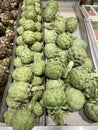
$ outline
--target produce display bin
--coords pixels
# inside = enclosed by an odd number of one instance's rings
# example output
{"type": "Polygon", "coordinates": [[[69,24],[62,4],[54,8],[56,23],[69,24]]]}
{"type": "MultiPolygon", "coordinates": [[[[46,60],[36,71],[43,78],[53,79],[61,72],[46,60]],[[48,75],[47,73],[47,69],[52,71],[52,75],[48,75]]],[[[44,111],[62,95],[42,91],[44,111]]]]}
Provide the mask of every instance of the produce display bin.
{"type": "Polygon", "coordinates": [[[9,82],[10,73],[11,69],[11,65],[13,58],[14,45],[12,44],[14,44],[15,36],[15,32],[17,25],[17,21],[20,8],[21,5],[21,0],[20,1],[20,3],[18,0],[17,3],[14,3],[16,4],[12,6],[14,7],[11,7],[7,4],[4,0],[5,3],[3,3],[4,5],[3,7],[1,0],[0,1],[1,7],[0,8],[0,25],[1,23],[0,28],[0,71],[1,69],[0,74],[1,72],[0,77],[0,108],[1,106],[1,100],[2,102],[3,92],[5,88],[6,90],[7,82],[9,82]],[[4,66],[7,70],[7,74],[5,71],[6,70],[2,71],[4,68],[4,66]],[[2,84],[1,82],[1,80],[4,80],[5,83],[2,84]],[[9,8],[7,8],[5,8],[6,4],[8,5],[6,6],[9,6],[9,7],[9,8]],[[4,49],[1,48],[5,48],[6,52],[6,55],[4,49]],[[5,75],[5,78],[2,76],[5,75]],[[2,86],[1,88],[1,83],[2,85],[2,86]],[[9,9],[10,8],[10,12],[9,9]],[[5,79],[2,79],[3,78],[5,79]]]}
{"type": "MultiPolygon", "coordinates": [[[[8,93],[9,85],[10,84],[16,81],[13,81],[12,74],[12,73],[15,68],[14,64],[14,60],[16,57],[16,50],[17,46],[16,39],[18,36],[18,35],[17,31],[16,31],[19,26],[19,21],[21,13],[22,0],[20,2],[20,3],[18,11],[18,14],[16,22],[14,28],[15,33],[13,45],[13,50],[11,62],[9,73],[7,84],[6,84],[2,100],[0,108],[0,126],[4,126],[4,129],[6,129],[8,128],[6,126],[4,122],[3,124],[4,121],[3,116],[4,112],[8,110],[9,109],[6,103],[6,98],[8,93]]],[[[41,117],[36,119],[37,124],[41,126],[44,126],[45,124],[45,115],[41,116],[41,117]]],[[[13,128],[9,127],[8,127],[9,130],[13,128]]],[[[0,127],[0,129],[3,129],[3,128],[0,127]]]]}
{"type": "Polygon", "coordinates": [[[89,31],[89,26],[88,22],[84,19],[84,21],[87,31],[88,38],[89,42],[90,50],[92,55],[93,61],[95,65],[96,70],[98,71],[98,54],[96,41],[91,31],[90,29],[89,31]]]}
{"type": "MultiPolygon", "coordinates": [[[[11,75],[14,68],[13,63],[14,57],[15,57],[16,43],[15,42],[17,34],[16,31],[17,26],[18,28],[18,21],[20,12],[21,4],[21,0],[20,1],[18,8],[18,11],[17,9],[18,13],[17,17],[13,25],[13,29],[15,36],[14,35],[13,45],[12,54],[11,63],[9,69],[9,73],[7,83],[5,87],[4,92],[2,99],[2,101],[0,105],[0,112],[1,110],[0,115],[1,113],[0,118],[1,123],[3,120],[2,116],[1,116],[7,109],[6,103],[5,102],[8,90],[8,86],[10,82],[11,83],[12,82],[12,78],[11,75]]],[[[1,1],[0,0],[0,2],[1,2],[1,1]]]]}
{"type": "Polygon", "coordinates": [[[93,5],[93,7],[97,14],[98,16],[98,5],[93,5]]]}
{"type": "Polygon", "coordinates": [[[92,5],[82,5],[81,9],[83,14],[84,14],[85,17],[91,19],[95,17],[97,17],[97,15],[98,15],[96,11],[93,7],[92,5]]]}
{"type": "Polygon", "coordinates": [[[88,24],[88,26],[89,26],[87,30],[89,30],[90,34],[93,39],[94,42],[95,40],[96,45],[98,43],[98,39],[97,34],[98,34],[97,30],[98,30],[96,25],[98,24],[97,21],[98,23],[98,14],[97,9],[98,11],[98,6],[96,5],[82,5],[81,9],[83,16],[86,20],[88,24]]]}
{"type": "Polygon", "coordinates": [[[93,20],[88,23],[90,23],[90,27],[92,31],[94,38],[96,42],[97,45],[98,43],[98,38],[97,33],[98,35],[97,29],[98,31],[97,27],[94,26],[97,24],[98,24],[98,20],[96,19],[97,20],[93,20]]]}
{"type": "Polygon", "coordinates": [[[12,75],[11,77],[12,72],[14,69],[13,63],[15,55],[16,45],[16,38],[17,36],[16,29],[18,26],[18,22],[20,15],[19,16],[20,13],[21,3],[20,3],[18,11],[18,14],[14,28],[15,33],[13,45],[13,49],[11,63],[9,73],[7,84],[6,84],[4,92],[3,97],[0,108],[0,120],[2,123],[3,119],[2,115],[7,109],[6,100],[5,102],[7,94],[9,87],[9,85],[12,81],[12,75]]]}
{"type": "Polygon", "coordinates": [[[81,10],[83,14],[85,17],[86,18],[91,18],[89,19],[96,18],[98,17],[98,6],[96,5],[82,5],[81,8],[81,10]]]}
{"type": "MultiPolygon", "coordinates": [[[[96,45],[95,42],[94,38],[91,37],[91,33],[88,29],[90,25],[89,25],[87,21],[84,17],[82,13],[81,14],[80,6],[77,0],[73,2],[72,0],[68,1],[64,1],[62,0],[60,1],[58,0],[59,10],[59,14],[65,17],[73,17],[77,18],[79,23],[77,28],[73,34],[73,35],[86,41],[86,42],[88,46],[87,52],[93,63],[93,66],[96,71],[98,71],[98,57],[97,53],[98,53],[96,46],[97,48],[97,43],[96,45]],[[93,42],[94,44],[92,44],[93,42]]],[[[35,127],[31,129],[34,130],[69,130],[98,130],[98,123],[94,123],[90,120],[84,115],[83,110],[81,110],[77,112],[70,112],[68,116],[64,119],[64,126],[56,126],[55,122],[53,121],[52,117],[45,112],[45,114],[41,117],[38,120],[38,125],[40,126],[33,126],[35,127]]],[[[7,127],[3,121],[3,115],[6,110],[7,110],[6,99],[7,94],[9,85],[12,81],[12,76],[11,76],[13,69],[14,71],[13,61],[15,57],[16,42],[15,42],[17,35],[17,33],[16,33],[14,41],[13,56],[10,68],[10,72],[8,82],[5,89],[3,98],[0,110],[0,130],[12,130],[12,128],[11,127],[7,127]]],[[[20,12],[17,19],[17,23],[16,28],[18,27],[18,21],[20,17],[20,12]]],[[[43,3],[46,3],[48,1],[43,1],[43,3]]],[[[84,15],[87,16],[87,15],[88,14],[84,15]]]]}
{"type": "Polygon", "coordinates": [[[98,15],[97,10],[98,6],[96,4],[94,5],[83,5],[80,7],[81,13],[85,26],[86,30],[89,43],[90,49],[92,56],[93,61],[96,67],[95,67],[98,72],[98,40],[97,36],[98,32],[97,34],[97,27],[96,29],[95,24],[97,24],[98,20],[98,15]],[[89,11],[87,12],[86,8],[88,8],[90,10],[91,8],[91,11],[89,11]],[[92,12],[93,11],[95,15],[88,14],[92,12]]]}
{"type": "MultiPolygon", "coordinates": [[[[70,16],[78,18],[79,24],[78,28],[75,30],[74,35],[86,41],[88,45],[88,53],[92,60],[94,64],[94,68],[98,71],[98,62],[97,62],[98,60],[96,56],[95,57],[95,53],[93,49],[92,51],[92,46],[90,46],[90,42],[89,40],[90,36],[89,35],[87,36],[88,29],[86,27],[84,23],[82,15],[80,10],[79,3],[76,2],[76,3],[71,6],[70,4],[66,4],[66,2],[64,1],[58,1],[59,5],[59,10],[60,14],[64,16],[64,17],[68,17],[70,16]]],[[[72,125],[89,125],[93,124],[94,126],[94,123],[90,120],[87,119],[82,110],[81,110],[78,112],[68,113],[70,114],[66,117],[64,123],[65,121],[65,125],[71,126],[72,125]]],[[[53,125],[55,126],[56,125],[54,121],[52,119],[50,115],[47,115],[46,118],[46,124],[50,126],[53,125]]]]}

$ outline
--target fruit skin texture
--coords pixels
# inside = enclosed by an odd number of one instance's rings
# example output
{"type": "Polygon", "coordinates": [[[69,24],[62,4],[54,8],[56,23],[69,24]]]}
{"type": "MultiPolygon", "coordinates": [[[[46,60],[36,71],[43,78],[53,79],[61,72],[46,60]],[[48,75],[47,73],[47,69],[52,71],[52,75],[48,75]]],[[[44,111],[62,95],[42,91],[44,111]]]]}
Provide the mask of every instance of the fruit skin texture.
{"type": "Polygon", "coordinates": [[[63,117],[64,115],[62,108],[64,105],[66,108],[66,95],[63,89],[59,88],[49,88],[51,89],[46,89],[46,91],[44,91],[42,99],[43,103],[43,105],[48,109],[48,113],[49,111],[51,115],[56,119],[56,123],[59,125],[64,125],[63,117]]]}
{"type": "Polygon", "coordinates": [[[77,111],[81,109],[83,106],[85,102],[85,97],[81,91],[77,89],[73,88],[70,88],[66,93],[67,99],[67,103],[69,107],[69,110],[73,111],[77,111]]]}
{"type": "Polygon", "coordinates": [[[31,50],[35,52],[41,52],[43,48],[43,44],[40,42],[36,42],[31,46],[31,50]]]}
{"type": "Polygon", "coordinates": [[[25,31],[30,30],[31,31],[35,31],[36,30],[34,21],[30,19],[26,19],[23,24],[23,27],[25,31]]]}
{"type": "Polygon", "coordinates": [[[23,63],[28,64],[26,63],[31,63],[32,62],[34,57],[32,52],[26,45],[24,46],[18,46],[16,49],[16,55],[19,56],[22,62],[23,63]]]}
{"type": "Polygon", "coordinates": [[[76,67],[72,69],[70,73],[70,80],[73,87],[78,89],[81,90],[87,88],[88,88],[88,86],[87,82],[88,82],[90,77],[89,76],[91,75],[88,75],[88,71],[82,67],[76,67]]]}
{"type": "Polygon", "coordinates": [[[44,39],[46,44],[52,43],[56,43],[57,35],[57,33],[53,30],[49,30],[45,32],[44,39]]]}
{"type": "Polygon", "coordinates": [[[88,56],[87,53],[85,49],[78,47],[80,46],[75,47],[77,46],[72,46],[72,48],[71,46],[67,52],[67,57],[68,61],[72,61],[71,60],[73,61],[75,66],[79,66],[83,64],[85,62],[85,58],[89,57],[88,56]]]}
{"type": "Polygon", "coordinates": [[[21,106],[21,102],[20,101],[16,101],[12,98],[8,96],[7,95],[6,102],[7,106],[13,109],[15,108],[15,109],[20,107],[21,106]]]}
{"type": "Polygon", "coordinates": [[[23,64],[20,57],[18,57],[14,59],[14,65],[17,69],[18,68],[23,66],[23,64]]]}
{"type": "Polygon", "coordinates": [[[84,109],[83,109],[86,116],[93,121],[98,123],[98,101],[94,100],[95,99],[91,99],[84,104],[84,109]]]}
{"type": "Polygon", "coordinates": [[[51,30],[56,30],[54,31],[58,34],[65,32],[65,30],[66,26],[64,21],[60,20],[56,20],[55,22],[47,23],[44,25],[45,28],[51,30]]]}
{"type": "Polygon", "coordinates": [[[87,44],[84,40],[77,38],[73,41],[73,46],[77,46],[76,47],[78,46],[84,48],[82,49],[87,49],[87,44]]]}
{"type": "Polygon", "coordinates": [[[12,78],[17,81],[31,82],[31,81],[33,77],[33,75],[31,67],[23,66],[22,67],[16,68],[12,73],[12,78]]]}
{"type": "Polygon", "coordinates": [[[34,61],[34,62],[32,66],[32,69],[33,73],[37,76],[42,76],[44,74],[45,66],[45,62],[42,60],[38,60],[34,61]]]}
{"type": "Polygon", "coordinates": [[[33,9],[31,10],[26,10],[25,13],[24,17],[27,19],[31,19],[35,21],[36,21],[36,19],[37,15],[35,10],[33,9]]]}
{"type": "Polygon", "coordinates": [[[55,16],[57,12],[58,6],[57,1],[53,0],[49,0],[49,2],[45,5],[44,12],[44,19],[46,22],[50,22],[55,19],[55,16]]]}
{"type": "Polygon", "coordinates": [[[22,35],[21,35],[17,37],[16,40],[17,45],[25,45],[24,41],[23,40],[22,35]]]}
{"type": "Polygon", "coordinates": [[[49,107],[59,107],[63,106],[65,102],[63,101],[66,101],[66,96],[63,90],[59,88],[58,89],[56,88],[52,89],[48,89],[44,92],[43,97],[43,102],[44,106],[49,107]]]}
{"type": "Polygon", "coordinates": [[[23,82],[16,82],[12,83],[9,85],[8,96],[6,96],[10,98],[14,100],[12,101],[17,101],[21,102],[25,100],[29,97],[30,92],[29,83],[23,82]]]}
{"type": "Polygon", "coordinates": [[[59,79],[55,80],[49,80],[51,79],[47,80],[46,85],[46,89],[59,88],[65,88],[65,85],[63,80],[59,79]]]}
{"type": "Polygon", "coordinates": [[[34,124],[34,116],[35,115],[31,114],[31,112],[25,109],[21,109],[23,108],[16,110],[9,110],[5,112],[4,117],[5,120],[7,124],[12,126],[13,128],[13,130],[30,130],[34,124]],[[8,120],[9,118],[9,122],[8,120]]]}
{"type": "Polygon", "coordinates": [[[41,77],[34,75],[32,82],[32,84],[33,86],[40,85],[43,83],[43,77],[41,77]]]}
{"type": "Polygon", "coordinates": [[[46,65],[45,70],[45,74],[48,78],[53,79],[57,79],[61,77],[62,75],[63,69],[61,63],[58,61],[52,60],[54,61],[47,62],[46,65]]]}
{"type": "Polygon", "coordinates": [[[66,23],[66,31],[70,32],[70,33],[74,32],[77,27],[78,23],[77,19],[72,17],[68,17],[70,18],[67,18],[66,23]]]}
{"type": "Polygon", "coordinates": [[[82,65],[86,70],[87,68],[88,72],[92,72],[93,68],[93,63],[91,59],[90,58],[86,58],[83,65],[82,65]]]}
{"type": "Polygon", "coordinates": [[[57,57],[59,54],[58,52],[61,50],[54,44],[50,43],[51,44],[46,44],[44,50],[46,58],[48,58],[48,59],[57,57]]]}
{"type": "Polygon", "coordinates": [[[18,27],[16,31],[17,31],[18,35],[22,35],[24,31],[24,30],[23,26],[19,26],[21,27],[18,27]]]}
{"type": "Polygon", "coordinates": [[[24,32],[22,35],[23,40],[25,44],[30,45],[34,43],[35,41],[35,37],[34,32],[33,32],[29,30],[25,31],[24,32]]]}
{"type": "Polygon", "coordinates": [[[59,48],[63,49],[67,49],[71,47],[73,42],[74,38],[71,33],[67,33],[69,32],[65,33],[65,32],[60,34],[59,34],[57,38],[57,44],[59,48]]]}
{"type": "Polygon", "coordinates": [[[33,109],[34,113],[36,117],[40,117],[43,113],[43,108],[41,104],[42,103],[36,102],[33,109]]]}
{"type": "Polygon", "coordinates": [[[12,118],[16,112],[18,110],[14,109],[9,109],[11,110],[6,111],[3,116],[4,118],[5,123],[9,126],[11,125],[12,118]]]}

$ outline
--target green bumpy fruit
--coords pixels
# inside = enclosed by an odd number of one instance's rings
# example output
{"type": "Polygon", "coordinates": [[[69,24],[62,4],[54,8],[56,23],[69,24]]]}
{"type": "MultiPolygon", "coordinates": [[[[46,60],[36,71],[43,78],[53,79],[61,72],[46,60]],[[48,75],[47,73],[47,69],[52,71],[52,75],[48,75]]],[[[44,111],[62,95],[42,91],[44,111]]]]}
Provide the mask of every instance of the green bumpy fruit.
{"type": "Polygon", "coordinates": [[[69,107],[69,110],[74,111],[79,111],[83,106],[85,102],[85,97],[81,91],[77,89],[71,88],[66,92],[67,99],[67,103],[69,107]]]}
{"type": "Polygon", "coordinates": [[[34,43],[35,41],[35,37],[34,32],[27,30],[28,31],[24,31],[24,33],[22,35],[23,40],[25,44],[30,45],[34,43]]]}
{"type": "Polygon", "coordinates": [[[77,19],[73,17],[69,17],[68,19],[67,17],[66,24],[66,31],[70,32],[70,33],[74,32],[77,27],[78,23],[77,19]]]}
{"type": "Polygon", "coordinates": [[[73,42],[74,38],[70,33],[64,33],[66,32],[59,34],[57,38],[57,44],[59,48],[63,49],[67,49],[71,47],[73,42]]]}
{"type": "Polygon", "coordinates": [[[63,68],[60,62],[58,61],[52,60],[54,61],[50,61],[46,63],[45,72],[46,77],[50,78],[51,79],[58,79],[62,76],[63,68]]]}
{"type": "Polygon", "coordinates": [[[91,99],[85,103],[84,106],[84,112],[88,119],[92,120],[93,122],[97,122],[98,124],[98,101],[94,100],[95,99],[91,99]]]}
{"type": "Polygon", "coordinates": [[[48,108],[49,107],[60,107],[64,105],[65,105],[66,99],[66,95],[64,91],[65,90],[63,90],[59,88],[58,89],[56,88],[52,89],[46,89],[48,90],[44,91],[43,98],[43,102],[44,106],[48,108]]]}

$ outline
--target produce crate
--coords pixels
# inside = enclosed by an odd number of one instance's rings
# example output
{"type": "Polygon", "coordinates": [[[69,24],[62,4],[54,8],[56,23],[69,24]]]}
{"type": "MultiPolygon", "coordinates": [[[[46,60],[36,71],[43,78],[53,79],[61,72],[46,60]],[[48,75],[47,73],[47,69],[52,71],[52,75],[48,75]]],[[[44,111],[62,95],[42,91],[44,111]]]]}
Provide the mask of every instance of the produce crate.
{"type": "MultiPolygon", "coordinates": [[[[69,2],[63,1],[58,1],[59,5],[59,12],[62,16],[67,17],[74,17],[78,19],[79,23],[79,24],[73,35],[86,41],[86,42],[88,46],[88,54],[92,60],[94,68],[97,70],[98,70],[97,67],[98,63],[97,65],[97,58],[94,52],[94,48],[93,50],[92,47],[90,43],[90,38],[88,34],[87,36],[88,32],[88,28],[85,27],[84,21],[80,11],[80,8],[78,2],[75,3],[71,1],[72,2],[67,1],[69,2]]],[[[73,112],[69,113],[69,114],[64,120],[65,126],[59,127],[61,126],[56,126],[55,122],[53,121],[52,117],[45,112],[44,116],[43,116],[39,119],[38,120],[38,124],[42,125],[44,127],[35,127],[31,129],[38,130],[36,129],[40,130],[43,129],[47,130],[58,129],[58,130],[62,128],[63,129],[67,128],[69,129],[71,128],[66,126],[74,126],[78,125],[79,126],[85,126],[85,125],[91,128],[90,126],[93,125],[97,125],[97,123],[94,123],[90,120],[84,115],[83,110],[78,111],[80,112],[73,112]]],[[[3,114],[7,109],[6,102],[5,102],[8,90],[8,86],[12,81],[12,76],[11,76],[13,69],[14,71],[13,61],[15,57],[16,44],[16,40],[17,34],[16,32],[15,41],[13,52],[13,56],[12,63],[10,69],[10,73],[9,78],[4,94],[2,104],[0,111],[0,122],[1,120],[0,126],[7,128],[6,127],[6,126],[3,122],[3,114]]],[[[20,12],[18,18],[19,21],[20,16],[20,12]]],[[[44,3],[48,2],[46,1],[42,2],[44,3]]],[[[17,22],[17,28],[18,26],[18,20],[17,22]]],[[[76,127],[75,128],[75,130],[76,130],[76,127]]],[[[87,128],[86,126],[85,128],[87,128]]],[[[9,128],[10,130],[10,127],[9,128]]]]}

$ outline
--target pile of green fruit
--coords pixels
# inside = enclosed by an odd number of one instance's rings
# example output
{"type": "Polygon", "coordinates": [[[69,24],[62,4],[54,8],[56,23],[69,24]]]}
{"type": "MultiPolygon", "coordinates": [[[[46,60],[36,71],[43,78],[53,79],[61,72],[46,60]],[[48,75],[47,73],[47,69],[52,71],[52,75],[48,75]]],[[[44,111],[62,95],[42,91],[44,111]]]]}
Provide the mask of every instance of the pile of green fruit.
{"type": "Polygon", "coordinates": [[[45,30],[44,37],[45,46],[44,49],[46,62],[45,67],[46,84],[45,85],[46,89],[44,92],[42,100],[43,100],[43,104],[47,110],[48,114],[51,115],[58,125],[64,125],[64,116],[66,117],[67,116],[69,112],[79,111],[82,109],[87,117],[93,121],[98,123],[97,114],[98,108],[97,104],[97,100],[98,94],[97,93],[98,85],[98,76],[97,72],[94,71],[92,62],[87,53],[87,43],[83,40],[76,37],[73,33],[77,28],[78,22],[76,18],[70,17],[66,18],[62,16],[57,14],[57,7],[57,3],[52,0],[51,0],[45,5],[44,10],[44,15],[45,13],[44,19],[45,23],[44,26],[45,30]],[[51,15],[50,11],[46,13],[47,9],[52,7],[50,6],[54,6],[53,11],[51,8],[51,10],[56,13],[54,15],[54,19],[47,17],[50,19],[47,19],[46,15],[51,15]]]}
{"type": "Polygon", "coordinates": [[[44,80],[44,70],[45,66],[43,57],[44,57],[42,52],[43,50],[42,37],[42,16],[41,5],[40,0],[25,0],[22,2],[21,11],[21,15],[19,21],[19,25],[16,31],[17,31],[17,35],[16,42],[17,46],[16,47],[16,56],[13,63],[14,65],[14,69],[12,73],[13,82],[9,85],[8,96],[7,94],[6,102],[9,109],[5,112],[4,117],[5,122],[8,126],[12,126],[14,130],[29,130],[33,125],[37,125],[35,121],[36,118],[41,116],[43,114],[44,110],[42,105],[40,102],[43,92],[44,88],[43,84],[44,80]]]}
{"type": "Polygon", "coordinates": [[[14,38],[15,33],[14,30],[15,26],[18,13],[19,4],[20,0],[4,0],[0,1],[0,103],[2,100],[2,98],[4,91],[6,85],[8,80],[9,71],[11,60],[13,48],[14,38]]]}
{"type": "Polygon", "coordinates": [[[19,22],[19,26],[17,29],[17,33],[18,35],[16,39],[17,46],[16,49],[16,57],[14,60],[14,66],[15,68],[12,73],[13,82],[9,86],[8,94],[6,100],[7,105],[9,109],[4,113],[4,121],[8,126],[12,126],[14,130],[30,130],[34,125],[38,125],[35,118],[39,118],[43,115],[45,110],[47,111],[48,115],[52,116],[57,125],[64,125],[64,121],[63,119],[67,116],[69,112],[79,111],[82,109],[87,117],[93,121],[98,122],[97,114],[98,112],[97,97],[98,99],[98,73],[94,71],[92,62],[87,53],[87,43],[83,40],[76,37],[73,33],[77,28],[78,24],[78,20],[74,17],[70,17],[66,18],[62,16],[57,14],[58,10],[58,5],[57,1],[53,0],[49,0],[43,7],[43,14],[42,11],[42,6],[40,0],[24,0],[21,7],[21,14],[19,22]]]}

